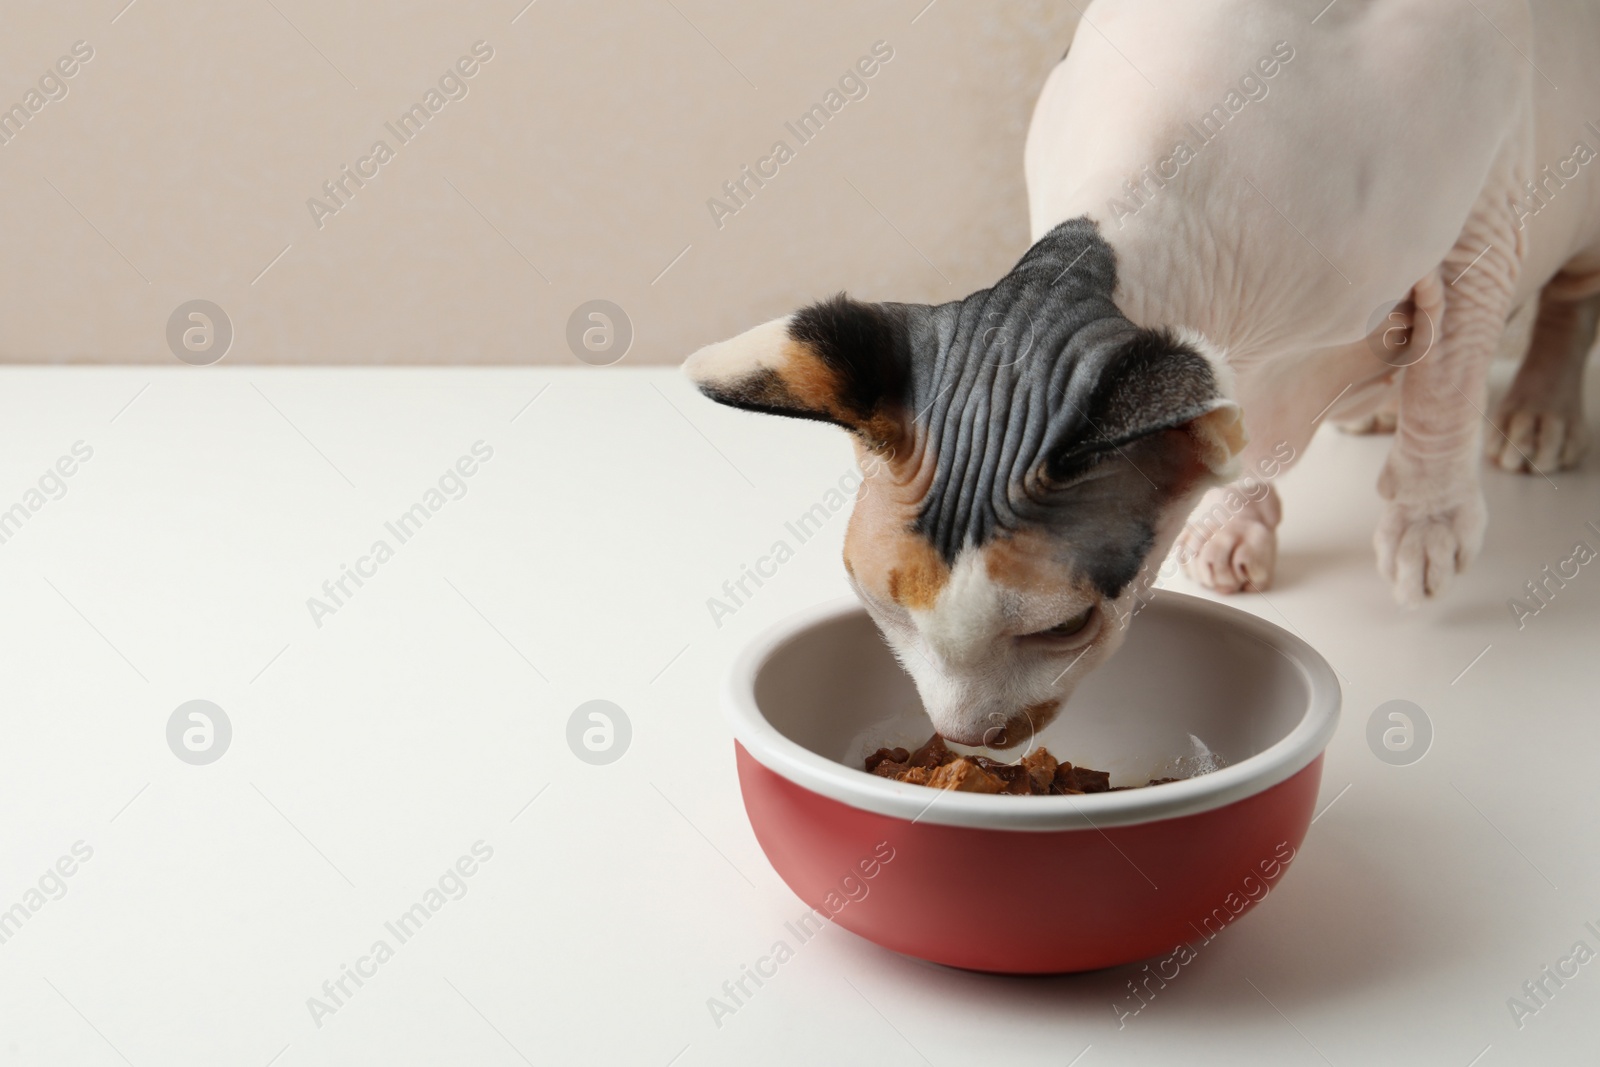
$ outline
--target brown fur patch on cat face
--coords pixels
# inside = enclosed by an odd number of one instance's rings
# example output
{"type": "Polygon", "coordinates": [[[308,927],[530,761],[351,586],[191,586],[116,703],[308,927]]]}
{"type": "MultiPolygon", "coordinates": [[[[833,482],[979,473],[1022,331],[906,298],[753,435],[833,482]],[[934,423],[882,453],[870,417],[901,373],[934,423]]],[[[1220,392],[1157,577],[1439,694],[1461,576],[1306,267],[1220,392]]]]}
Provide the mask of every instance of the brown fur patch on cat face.
{"type": "Polygon", "coordinates": [[[1068,548],[1046,530],[1035,528],[1027,528],[996,538],[981,549],[986,574],[997,584],[1021,594],[1036,594],[1048,590],[1069,590],[1076,596],[1087,600],[1096,597],[1092,584],[1069,563],[1068,548]]]}
{"type": "Polygon", "coordinates": [[[866,474],[848,524],[844,546],[844,564],[858,590],[871,596],[876,602],[902,610],[932,608],[949,577],[949,567],[930,543],[912,529],[936,468],[915,438],[906,454],[885,453],[864,447],[857,447],[858,463],[866,474]]]}

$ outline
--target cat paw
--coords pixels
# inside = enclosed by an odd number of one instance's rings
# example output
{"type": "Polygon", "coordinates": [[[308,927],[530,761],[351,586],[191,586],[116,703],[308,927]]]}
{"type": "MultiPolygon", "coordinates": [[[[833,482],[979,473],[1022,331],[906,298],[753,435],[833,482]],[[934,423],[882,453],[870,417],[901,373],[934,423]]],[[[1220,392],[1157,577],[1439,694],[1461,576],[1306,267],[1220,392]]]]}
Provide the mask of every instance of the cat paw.
{"type": "Polygon", "coordinates": [[[1486,435],[1486,453],[1491,463],[1506,471],[1543,474],[1572,468],[1578,465],[1586,448],[1587,436],[1581,410],[1576,404],[1565,406],[1563,410],[1535,410],[1513,404],[1501,408],[1494,421],[1499,432],[1486,435]]]}
{"type": "Polygon", "coordinates": [[[1264,591],[1270,587],[1275,570],[1277,549],[1275,528],[1251,516],[1239,514],[1211,531],[1192,526],[1186,529],[1178,545],[1179,557],[1187,574],[1201,585],[1219,592],[1264,591]]]}
{"type": "Polygon", "coordinates": [[[1481,548],[1486,524],[1486,507],[1481,493],[1477,493],[1448,505],[1418,505],[1393,500],[1385,505],[1374,538],[1379,572],[1390,583],[1396,602],[1411,609],[1443,594],[1457,574],[1465,569],[1481,548]]]}

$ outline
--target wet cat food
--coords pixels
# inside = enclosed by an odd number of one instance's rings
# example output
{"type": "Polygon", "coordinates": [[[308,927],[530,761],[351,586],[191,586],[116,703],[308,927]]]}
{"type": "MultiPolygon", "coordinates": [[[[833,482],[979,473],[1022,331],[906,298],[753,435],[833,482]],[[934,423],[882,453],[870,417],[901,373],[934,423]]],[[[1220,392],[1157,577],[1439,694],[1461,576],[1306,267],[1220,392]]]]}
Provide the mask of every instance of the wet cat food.
{"type": "MultiPolygon", "coordinates": [[[[1033,750],[1016,763],[1004,763],[981,756],[961,755],[950,750],[938,734],[911,753],[903,748],[879,748],[865,759],[865,769],[871,774],[913,784],[965,792],[1014,795],[1079,795],[1146,787],[1140,786],[1111,786],[1108,772],[1079,767],[1057,759],[1044,748],[1033,750]]],[[[1182,780],[1177,778],[1150,779],[1147,787],[1182,780]]]]}

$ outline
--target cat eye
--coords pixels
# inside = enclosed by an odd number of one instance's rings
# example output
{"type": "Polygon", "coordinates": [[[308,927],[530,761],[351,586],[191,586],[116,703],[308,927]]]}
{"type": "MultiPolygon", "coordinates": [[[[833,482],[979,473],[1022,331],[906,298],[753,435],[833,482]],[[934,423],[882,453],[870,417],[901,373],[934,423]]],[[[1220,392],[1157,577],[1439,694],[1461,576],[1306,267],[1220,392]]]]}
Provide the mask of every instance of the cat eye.
{"type": "Polygon", "coordinates": [[[1030,637],[1059,638],[1071,637],[1080,633],[1087,627],[1094,617],[1097,608],[1092,604],[1081,612],[1048,629],[1028,635],[1030,637]]]}

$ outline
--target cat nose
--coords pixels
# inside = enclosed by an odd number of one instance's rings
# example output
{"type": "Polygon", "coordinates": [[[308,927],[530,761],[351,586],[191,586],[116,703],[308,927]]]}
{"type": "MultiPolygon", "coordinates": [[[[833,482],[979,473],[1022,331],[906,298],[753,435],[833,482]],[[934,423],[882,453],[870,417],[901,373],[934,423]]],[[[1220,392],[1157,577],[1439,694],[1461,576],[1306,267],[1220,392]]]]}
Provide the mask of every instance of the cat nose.
{"type": "Polygon", "coordinates": [[[972,702],[959,700],[949,709],[929,707],[929,713],[939,734],[947,740],[961,745],[1003,749],[1030,742],[1035,732],[1035,724],[1029,709],[1018,709],[996,705],[990,708],[974,707],[972,702]]]}
{"type": "Polygon", "coordinates": [[[985,723],[982,743],[989,748],[1004,749],[1020,745],[1027,746],[1033,738],[1035,727],[1025,709],[1008,716],[996,712],[989,715],[985,723]]]}

